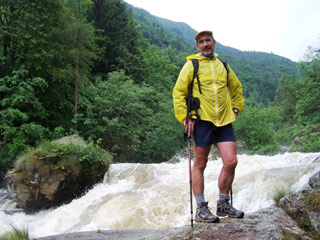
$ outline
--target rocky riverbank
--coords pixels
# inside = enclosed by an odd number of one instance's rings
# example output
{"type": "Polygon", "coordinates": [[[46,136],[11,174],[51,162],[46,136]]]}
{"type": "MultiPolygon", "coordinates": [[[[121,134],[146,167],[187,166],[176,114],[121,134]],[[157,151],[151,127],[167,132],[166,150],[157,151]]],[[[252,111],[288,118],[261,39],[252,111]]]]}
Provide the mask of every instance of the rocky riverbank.
{"type": "Polygon", "coordinates": [[[232,219],[228,218],[222,219],[220,223],[216,224],[194,224],[194,228],[192,230],[191,226],[187,226],[165,230],[132,230],[110,231],[82,232],[74,233],[39,238],[36,240],[65,240],[69,239],[85,240],[89,240],[93,239],[98,240],[109,240],[113,239],[130,240],[146,240],[161,239],[165,240],[184,239],[196,239],[207,240],[212,239],[223,240],[258,239],[310,239],[302,229],[297,224],[283,209],[276,207],[269,207],[249,215],[242,219],[232,219]]]}
{"type": "Polygon", "coordinates": [[[280,207],[272,206],[247,215],[242,219],[231,219],[227,218],[221,219],[221,222],[217,224],[195,224],[193,228],[186,226],[164,230],[124,230],[85,232],[71,233],[39,238],[36,240],[65,240],[69,239],[86,240],[107,240],[111,239],[128,240],[150,240],[156,239],[163,240],[196,239],[207,240],[211,239],[222,240],[236,240],[247,239],[245,240],[270,239],[298,239],[305,240],[320,239],[319,222],[320,224],[320,170],[310,178],[308,183],[301,191],[283,198],[280,200],[280,207]]]}

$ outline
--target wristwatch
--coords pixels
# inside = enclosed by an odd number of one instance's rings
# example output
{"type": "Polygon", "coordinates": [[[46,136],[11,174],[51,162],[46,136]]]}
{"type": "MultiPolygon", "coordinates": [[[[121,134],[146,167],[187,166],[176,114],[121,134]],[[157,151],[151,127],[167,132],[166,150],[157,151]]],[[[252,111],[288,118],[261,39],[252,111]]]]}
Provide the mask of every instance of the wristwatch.
{"type": "Polygon", "coordinates": [[[238,109],[234,108],[233,111],[234,113],[238,114],[238,109]]]}

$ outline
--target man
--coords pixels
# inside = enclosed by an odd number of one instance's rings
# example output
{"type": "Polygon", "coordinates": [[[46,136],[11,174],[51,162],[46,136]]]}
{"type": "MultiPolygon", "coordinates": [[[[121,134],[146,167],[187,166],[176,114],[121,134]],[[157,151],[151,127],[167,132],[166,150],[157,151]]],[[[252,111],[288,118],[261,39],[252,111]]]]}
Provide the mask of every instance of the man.
{"type": "Polygon", "coordinates": [[[219,222],[219,216],[227,216],[237,218],[242,218],[245,212],[235,209],[229,202],[229,194],[233,180],[237,163],[236,148],[236,138],[231,124],[242,110],[244,105],[244,99],[242,93],[242,85],[230,67],[228,74],[224,64],[216,57],[218,56],[214,51],[216,43],[211,31],[201,31],[194,36],[199,54],[188,56],[187,61],[181,70],[173,91],[173,98],[175,114],[176,118],[185,125],[185,132],[193,136],[194,142],[194,161],[192,169],[192,185],[193,193],[197,203],[197,208],[195,221],[200,222],[219,222]],[[216,146],[223,161],[223,165],[218,179],[219,195],[217,206],[216,216],[212,214],[204,197],[204,172],[208,160],[208,156],[212,143],[216,146]],[[186,99],[188,95],[188,87],[192,81],[194,68],[190,59],[197,59],[199,63],[198,75],[201,88],[201,93],[199,90],[197,79],[194,79],[193,88],[193,97],[200,98],[200,105],[198,112],[201,120],[190,119],[186,122],[187,110],[186,99]]]}

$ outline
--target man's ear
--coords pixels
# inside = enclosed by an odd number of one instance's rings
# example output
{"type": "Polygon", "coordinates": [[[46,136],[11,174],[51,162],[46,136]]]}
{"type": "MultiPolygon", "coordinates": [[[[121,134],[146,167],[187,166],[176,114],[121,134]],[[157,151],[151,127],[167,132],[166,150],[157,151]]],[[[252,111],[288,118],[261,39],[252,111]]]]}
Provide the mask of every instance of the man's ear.
{"type": "Polygon", "coordinates": [[[195,44],[195,45],[198,50],[200,51],[200,49],[198,45],[198,43],[195,44]]]}
{"type": "Polygon", "coordinates": [[[213,40],[214,42],[213,48],[217,47],[216,46],[216,40],[213,40]]]}

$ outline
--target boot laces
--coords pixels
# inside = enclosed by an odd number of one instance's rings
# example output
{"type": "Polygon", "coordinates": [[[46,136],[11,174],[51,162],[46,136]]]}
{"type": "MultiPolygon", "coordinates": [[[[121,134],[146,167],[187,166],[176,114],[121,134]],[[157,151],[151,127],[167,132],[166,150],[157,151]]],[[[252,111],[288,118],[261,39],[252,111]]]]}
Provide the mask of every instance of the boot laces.
{"type": "Polygon", "coordinates": [[[225,204],[224,206],[226,210],[229,210],[233,212],[237,212],[238,210],[232,206],[229,202],[230,201],[225,201],[224,205],[225,204]]]}
{"type": "Polygon", "coordinates": [[[207,206],[203,206],[205,207],[202,207],[201,211],[200,209],[201,213],[202,213],[206,215],[213,215],[210,210],[211,210],[211,208],[207,206]]]}

